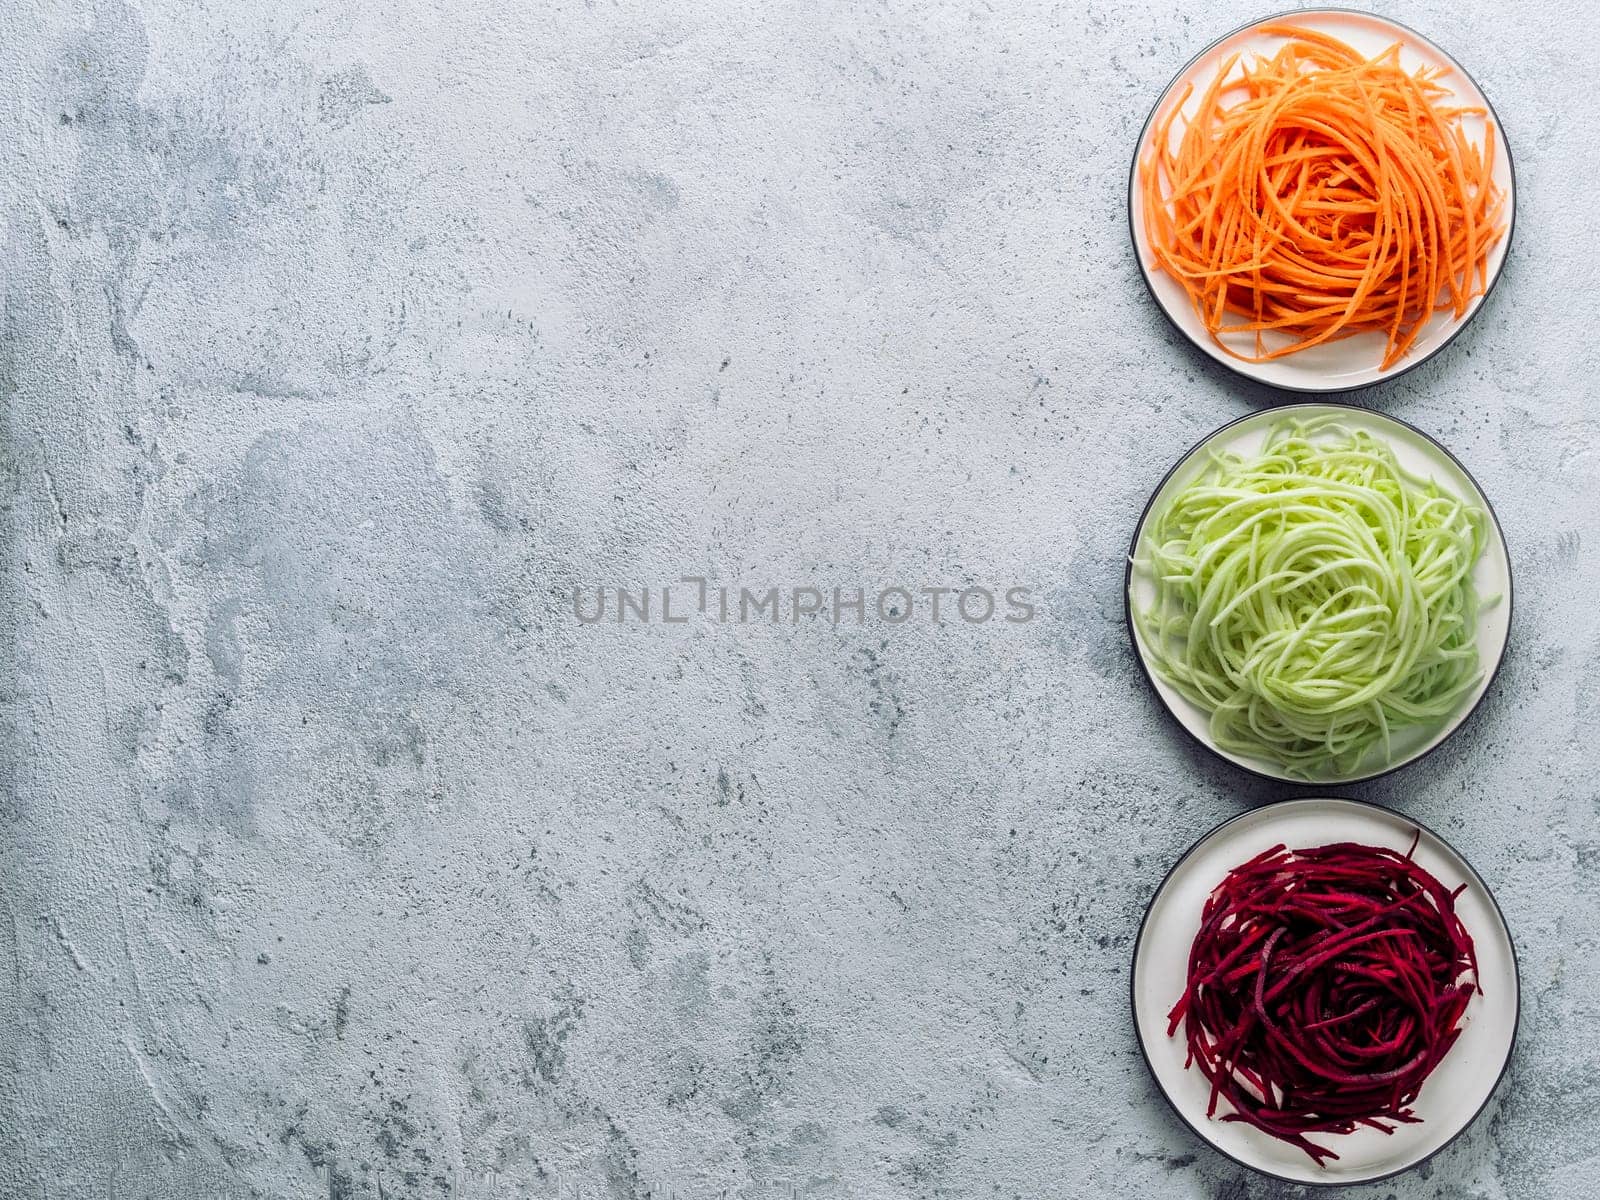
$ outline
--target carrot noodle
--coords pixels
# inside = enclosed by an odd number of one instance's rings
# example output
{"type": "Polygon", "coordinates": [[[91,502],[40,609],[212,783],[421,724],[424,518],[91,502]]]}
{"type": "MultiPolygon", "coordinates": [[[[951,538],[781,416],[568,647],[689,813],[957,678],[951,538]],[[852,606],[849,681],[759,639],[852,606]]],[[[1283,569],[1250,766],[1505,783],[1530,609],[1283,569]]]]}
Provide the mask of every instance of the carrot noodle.
{"type": "Polygon", "coordinates": [[[1277,764],[1292,776],[1309,780],[1349,777],[1377,756],[1392,761],[1391,735],[1410,727],[1438,727],[1458,710],[1483,678],[1476,643],[1479,603],[1471,575],[1488,538],[1486,513],[1403,469],[1391,447],[1367,432],[1324,417],[1276,422],[1258,454],[1215,453],[1200,475],[1152,509],[1133,563],[1154,582],[1150,605],[1130,608],[1151,671],[1208,714],[1211,739],[1224,751],[1277,764]]]}
{"type": "Polygon", "coordinates": [[[1421,1121],[1412,1107],[1424,1083],[1457,1041],[1470,999],[1480,989],[1474,942],[1454,909],[1465,884],[1451,891],[1413,860],[1420,829],[1406,852],[1350,842],[1292,851],[1280,844],[1231,870],[1206,901],[1190,954],[1185,990],[1169,1014],[1168,1036],[1183,1028],[1189,1066],[1197,1067],[1210,1084],[1209,1119],[1227,1102],[1220,1120],[1245,1122],[1307,1153],[1318,1165],[1340,1156],[1306,1134],[1346,1134],[1364,1126],[1390,1134],[1397,1125],[1421,1121]]]}
{"type": "Polygon", "coordinates": [[[1369,59],[1331,35],[1288,24],[1263,26],[1260,34],[1285,40],[1272,57],[1230,55],[1174,141],[1173,132],[1194,92],[1189,84],[1154,124],[1139,170],[1143,215],[1154,269],[1176,279],[1216,343],[1236,358],[1259,363],[1365,331],[1386,337],[1381,370],[1403,358],[1433,311],[1449,311],[1459,320],[1487,286],[1489,250],[1504,236],[1504,194],[1493,182],[1494,137],[1484,109],[1452,105],[1442,68],[1403,69],[1398,43],[1369,59]],[[1482,145],[1470,140],[1462,121],[1470,117],[1486,118],[1482,145]],[[1224,340],[1223,334],[1253,334],[1253,354],[1224,340]]]}

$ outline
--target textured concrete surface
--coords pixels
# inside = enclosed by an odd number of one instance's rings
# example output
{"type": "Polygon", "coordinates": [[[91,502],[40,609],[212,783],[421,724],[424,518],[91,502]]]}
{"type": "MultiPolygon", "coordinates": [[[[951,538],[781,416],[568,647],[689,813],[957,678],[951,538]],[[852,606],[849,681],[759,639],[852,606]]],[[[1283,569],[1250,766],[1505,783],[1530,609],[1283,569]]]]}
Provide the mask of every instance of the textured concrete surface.
{"type": "MultiPolygon", "coordinates": [[[[1256,5],[834,4],[787,12],[765,4],[282,3],[40,5],[0,4],[0,235],[4,240],[4,789],[0,796],[0,1195],[11,1198],[576,1196],[1265,1197],[1284,1193],[1211,1154],[1165,1112],[1136,1053],[1127,1010],[1127,961],[1142,906],[1167,865],[1212,822],[1283,792],[1199,756],[1160,715],[1132,665],[1120,617],[1120,556],[1139,507],[1169,460],[1210,427],[1266,401],[1180,345],[1149,304],[1125,242],[1125,160],[1148,105],[1180,62],[1256,5]],[[688,573],[731,586],[1033,586],[1040,610],[1031,622],[579,624],[574,589],[668,584],[688,573]]],[[[1396,805],[1448,834],[1493,884],[1522,950],[1525,1016],[1514,1068],[1486,1117],[1430,1167],[1357,1196],[1532,1199],[1593,1194],[1600,1144],[1600,838],[1593,729],[1600,636],[1593,179],[1600,170],[1590,72],[1600,41],[1566,6],[1437,3],[1393,10],[1457,48],[1501,109],[1518,161],[1521,221],[1506,279],[1475,326],[1431,366],[1365,398],[1445,438],[1497,501],[1519,575],[1512,657],[1484,709],[1432,760],[1354,794],[1396,805]]]]}

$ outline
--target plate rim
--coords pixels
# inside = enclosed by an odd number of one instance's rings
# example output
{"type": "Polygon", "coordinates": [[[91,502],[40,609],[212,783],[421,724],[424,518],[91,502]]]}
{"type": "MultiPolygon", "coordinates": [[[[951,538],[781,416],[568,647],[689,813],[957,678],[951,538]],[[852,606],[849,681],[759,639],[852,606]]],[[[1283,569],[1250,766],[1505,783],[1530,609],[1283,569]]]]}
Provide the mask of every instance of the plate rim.
{"type": "Polygon", "coordinates": [[[1151,893],[1142,916],[1129,961],[1128,990],[1134,1037],[1152,1082],[1178,1120],[1205,1146],[1228,1160],[1273,1180],[1309,1188],[1334,1188],[1364,1186],[1388,1180],[1419,1168],[1455,1144],[1482,1116],[1505,1080],[1515,1055],[1522,1016],[1520,962],[1515,936],[1492,889],[1473,863],[1450,842],[1425,823],[1388,806],[1350,796],[1322,795],[1314,796],[1292,796],[1249,807],[1226,818],[1202,833],[1174,862],[1151,893]],[[1248,1161],[1219,1146],[1203,1132],[1171,1095],[1152,1061],[1140,1026],[1137,993],[1137,963],[1155,904],[1177,871],[1207,842],[1233,824],[1258,813],[1294,805],[1323,803],[1331,801],[1373,810],[1411,825],[1433,838],[1463,864],[1481,888],[1504,932],[1511,956],[1513,995],[1511,1035],[1502,1063],[1480,1106],[1442,1144],[1409,1164],[1373,1177],[1356,1180],[1305,1180],[1281,1174],[1248,1161]]]}
{"type": "Polygon", "coordinates": [[[1211,40],[1184,63],[1157,95],[1135,140],[1128,178],[1127,230],[1136,266],[1152,303],[1173,330],[1206,359],[1255,384],[1298,395],[1321,396],[1341,393],[1352,394],[1391,383],[1428,363],[1448,348],[1484,309],[1504,274],[1515,244],[1518,188],[1512,142],[1487,92],[1452,52],[1410,25],[1375,12],[1335,5],[1286,10],[1248,21],[1211,40]],[[1360,384],[1290,384],[1268,381],[1251,372],[1250,365],[1227,354],[1213,355],[1198,337],[1182,326],[1162,302],[1140,248],[1135,219],[1139,167],[1145,142],[1161,104],[1199,61],[1224,42],[1255,27],[1320,14],[1340,14],[1366,18],[1393,27],[1437,51],[1462,74],[1481,97],[1503,145],[1510,182],[1505,247],[1500,262],[1472,309],[1438,345],[1407,366],[1360,384]]]}
{"type": "Polygon", "coordinates": [[[1515,570],[1509,544],[1489,495],[1462,462],[1438,439],[1401,418],[1368,407],[1340,400],[1318,399],[1267,406],[1235,417],[1202,436],[1177,458],[1152,489],[1134,525],[1126,557],[1123,585],[1124,620],[1134,658],[1148,687],[1169,719],[1195,744],[1231,767],[1276,784],[1307,788],[1345,787],[1374,781],[1426,760],[1468,726],[1494,688],[1512,645],[1515,620],[1515,570]],[[1506,639],[1478,697],[1446,734],[1414,756],[1364,774],[1332,780],[1302,780],[1238,762],[1182,721],[1157,684],[1140,645],[1133,612],[1132,588],[1135,556],[1153,505],[1171,478],[1207,444],[1243,422],[1283,414],[1306,408],[1343,408],[1371,419],[1392,422],[1429,443],[1457,467],[1483,500],[1484,508],[1506,554],[1506,582],[1504,598],[1507,626],[1506,639]]]}

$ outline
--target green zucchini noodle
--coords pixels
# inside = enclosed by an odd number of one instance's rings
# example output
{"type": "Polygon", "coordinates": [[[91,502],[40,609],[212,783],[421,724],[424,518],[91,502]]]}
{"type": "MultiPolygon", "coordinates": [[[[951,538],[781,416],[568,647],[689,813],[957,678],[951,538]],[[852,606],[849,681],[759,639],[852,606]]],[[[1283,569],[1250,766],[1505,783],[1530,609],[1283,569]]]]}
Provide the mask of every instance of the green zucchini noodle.
{"type": "Polygon", "coordinates": [[[1278,764],[1294,778],[1321,779],[1356,774],[1381,747],[1381,765],[1392,761],[1391,734],[1410,727],[1439,725],[1455,713],[1482,678],[1476,642],[1478,602],[1471,576],[1487,540],[1487,514],[1401,467],[1390,445],[1364,430],[1324,417],[1275,424],[1259,454],[1215,453],[1199,477],[1152,510],[1135,564],[1155,583],[1150,606],[1130,605],[1151,668],[1161,679],[1209,714],[1211,738],[1225,752],[1278,764]]]}

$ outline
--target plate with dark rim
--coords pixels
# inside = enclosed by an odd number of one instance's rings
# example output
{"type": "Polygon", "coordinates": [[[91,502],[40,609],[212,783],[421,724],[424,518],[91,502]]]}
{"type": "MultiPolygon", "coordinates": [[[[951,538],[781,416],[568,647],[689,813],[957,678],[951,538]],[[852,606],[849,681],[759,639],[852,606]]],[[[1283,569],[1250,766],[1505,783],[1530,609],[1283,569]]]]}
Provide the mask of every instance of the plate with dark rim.
{"type": "MultiPolygon", "coordinates": [[[[1136,259],[1153,299],[1172,325],[1205,355],[1242,376],[1289,391],[1319,393],[1355,390],[1401,376],[1445,349],[1480,310],[1500,276],[1512,242],[1515,223],[1515,173],[1509,145],[1494,108],[1468,72],[1441,47],[1414,29],[1375,14],[1334,7],[1283,12],[1255,21],[1226,34],[1203,49],[1180,70],[1155,103],[1137,141],[1129,179],[1129,226],[1136,259]],[[1483,294],[1473,299],[1460,319],[1449,311],[1433,313],[1406,356],[1387,370],[1380,370],[1385,338],[1379,333],[1364,333],[1260,363],[1250,363],[1229,353],[1211,336],[1178,283],[1163,272],[1153,271],[1138,189],[1139,167],[1158,119],[1180,100],[1185,83],[1195,87],[1184,105],[1192,110],[1201,91],[1213,80],[1228,56],[1238,51],[1272,51],[1282,40],[1261,34],[1262,27],[1288,23],[1331,34],[1369,56],[1399,43],[1402,65],[1410,71],[1425,65],[1449,71],[1440,81],[1453,90],[1455,103],[1485,110],[1487,117],[1463,117],[1463,128],[1476,144],[1483,144],[1485,132],[1492,127],[1494,142],[1493,179],[1505,194],[1505,233],[1489,252],[1483,294]]],[[[1253,349],[1253,335],[1222,335],[1242,348],[1253,349]]]]}
{"type": "Polygon", "coordinates": [[[1257,411],[1219,427],[1189,450],[1160,482],[1141,514],[1130,545],[1125,578],[1125,618],[1140,668],[1164,706],[1189,736],[1212,753],[1249,772],[1276,781],[1311,785],[1346,784],[1374,779],[1416,761],[1433,751],[1465,724],[1486,695],[1500,668],[1508,642],[1513,609],[1512,569],[1504,537],[1488,499],[1466,468],[1437,440],[1406,422],[1362,407],[1326,401],[1282,405],[1257,411]],[[1311,780],[1289,774],[1280,764],[1223,750],[1210,735],[1208,713],[1158,676],[1148,661],[1148,650],[1134,620],[1134,608],[1152,603],[1155,585],[1139,555],[1152,511],[1203,472],[1213,451],[1256,452],[1278,421],[1333,416],[1349,427],[1368,430],[1393,448],[1401,466],[1419,475],[1432,478],[1443,488],[1487,513],[1487,541],[1472,578],[1479,600],[1477,639],[1481,672],[1478,685],[1443,724],[1414,726],[1395,732],[1388,759],[1380,758],[1378,746],[1350,773],[1311,780]]]}
{"type": "MultiPolygon", "coordinates": [[[[1160,1091],[1179,1118],[1213,1148],[1239,1164],[1282,1181],[1315,1186],[1344,1186],[1375,1181],[1416,1167],[1450,1145],[1483,1111],[1509,1066],[1520,1017],[1520,991],[1515,948],[1506,922],[1486,883],[1453,847],[1425,826],[1379,806],[1342,798],[1289,799],[1241,813],[1211,830],[1178,860],[1151,898],[1135,944],[1130,982],[1134,1023],[1143,1056],[1160,1091]],[[1313,1139],[1340,1156],[1319,1168],[1307,1154],[1243,1122],[1206,1118],[1209,1086],[1197,1068],[1186,1069],[1183,1037],[1167,1037],[1167,1014],[1184,991],[1189,953],[1205,900],[1231,869],[1279,843],[1295,849],[1348,841],[1406,851],[1416,836],[1415,861],[1451,889],[1465,883],[1456,910],[1475,944],[1481,990],[1466,1007],[1460,1037],[1422,1087],[1413,1109],[1422,1121],[1385,1134],[1368,1127],[1346,1135],[1313,1135],[1313,1139]]],[[[1229,1110],[1225,1099],[1219,1103],[1218,1116],[1229,1110]]]]}

